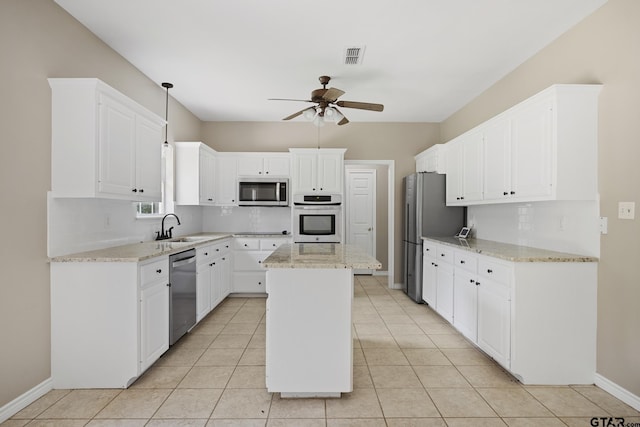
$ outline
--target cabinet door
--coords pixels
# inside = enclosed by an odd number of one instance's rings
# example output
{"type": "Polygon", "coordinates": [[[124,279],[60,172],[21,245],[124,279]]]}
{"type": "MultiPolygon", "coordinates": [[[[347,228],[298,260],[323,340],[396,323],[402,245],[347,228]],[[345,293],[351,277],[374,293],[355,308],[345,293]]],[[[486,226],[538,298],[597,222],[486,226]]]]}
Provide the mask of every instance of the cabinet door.
{"type": "Polygon", "coordinates": [[[221,260],[221,256],[213,260],[210,264],[210,288],[211,296],[210,294],[211,309],[213,309],[217,306],[221,299],[222,292],[221,285],[222,279],[221,260]]]}
{"type": "Polygon", "coordinates": [[[552,171],[551,166],[552,162],[553,130],[553,99],[546,99],[530,105],[515,112],[512,118],[512,186],[513,196],[518,198],[545,197],[550,197],[552,193],[552,171]]]}
{"type": "Polygon", "coordinates": [[[479,201],[483,199],[483,137],[481,132],[473,132],[465,136],[463,145],[462,168],[463,184],[462,182],[463,191],[462,196],[463,204],[479,201]]]}
{"type": "Polygon", "coordinates": [[[260,156],[242,156],[237,158],[237,172],[238,176],[264,176],[263,165],[263,158],[260,156]]]}
{"type": "Polygon", "coordinates": [[[293,155],[293,183],[294,192],[301,193],[312,193],[316,191],[317,175],[317,157],[315,153],[301,153],[293,155]]]}
{"type": "Polygon", "coordinates": [[[422,299],[428,304],[434,308],[437,298],[436,290],[437,272],[435,265],[434,259],[425,255],[423,258],[423,276],[422,295],[422,299]]]}
{"type": "Polygon", "coordinates": [[[231,291],[231,258],[231,253],[226,253],[221,259],[220,289],[220,300],[222,300],[228,296],[231,291]]]}
{"type": "Polygon", "coordinates": [[[135,160],[135,152],[136,116],[133,111],[105,95],[101,95],[99,106],[99,165],[98,192],[125,196],[132,199],[136,191],[135,160]]]}
{"type": "Polygon", "coordinates": [[[280,157],[264,157],[264,171],[266,175],[271,176],[290,176],[290,163],[291,161],[289,156],[282,156],[280,157]]]}
{"type": "Polygon", "coordinates": [[[454,279],[454,321],[453,325],[466,337],[475,343],[477,339],[477,289],[475,275],[472,274],[462,269],[456,268],[454,279]]]}
{"type": "Polygon", "coordinates": [[[166,281],[162,280],[149,285],[141,290],[140,301],[140,325],[141,337],[140,335],[141,349],[140,371],[144,371],[160,357],[169,347],[169,290],[166,281]]]}
{"type": "Polygon", "coordinates": [[[343,156],[339,154],[332,154],[319,152],[317,156],[318,158],[317,163],[318,171],[317,185],[316,189],[320,192],[325,193],[343,193],[343,180],[342,178],[344,174],[343,168],[343,156]]]}
{"type": "Polygon", "coordinates": [[[436,294],[437,296],[435,309],[444,319],[453,324],[454,308],[453,304],[454,292],[454,281],[453,268],[450,264],[438,263],[436,262],[437,271],[436,286],[436,294]]]}
{"type": "Polygon", "coordinates": [[[511,131],[510,120],[505,119],[503,120],[497,120],[488,125],[484,131],[484,200],[489,201],[503,200],[510,197],[511,187],[511,131]]]}
{"type": "Polygon", "coordinates": [[[197,305],[196,314],[196,321],[198,322],[208,314],[211,310],[211,285],[210,287],[211,277],[210,262],[199,264],[196,271],[196,299],[197,305]]]}
{"type": "Polygon", "coordinates": [[[477,342],[478,346],[499,363],[507,369],[510,365],[510,294],[508,286],[486,278],[478,279],[477,293],[478,303],[478,330],[477,342]]]}
{"type": "Polygon", "coordinates": [[[162,201],[161,151],[162,138],[161,127],[154,123],[138,115],[136,121],[136,178],[137,200],[162,201]]]}
{"type": "Polygon", "coordinates": [[[199,197],[201,205],[213,205],[215,200],[214,194],[215,192],[215,157],[210,153],[200,149],[199,165],[200,169],[199,180],[200,193],[199,197]]]}
{"type": "Polygon", "coordinates": [[[447,159],[446,188],[446,205],[461,205],[462,187],[462,147],[459,140],[455,140],[457,141],[449,143],[447,159]]]}
{"type": "Polygon", "coordinates": [[[233,291],[239,293],[265,293],[265,284],[266,272],[233,272],[233,291]]]}
{"type": "Polygon", "coordinates": [[[217,158],[216,172],[217,192],[217,205],[230,206],[237,205],[237,180],[239,164],[239,160],[234,157],[223,156],[217,158]]]}

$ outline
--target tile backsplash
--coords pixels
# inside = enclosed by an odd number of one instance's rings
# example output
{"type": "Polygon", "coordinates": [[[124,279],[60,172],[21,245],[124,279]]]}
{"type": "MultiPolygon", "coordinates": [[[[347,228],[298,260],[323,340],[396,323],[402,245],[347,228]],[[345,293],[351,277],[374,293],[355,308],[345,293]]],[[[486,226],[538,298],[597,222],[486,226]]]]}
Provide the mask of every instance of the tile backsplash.
{"type": "Polygon", "coordinates": [[[552,201],[550,202],[539,202],[487,205],[472,206],[468,208],[467,223],[473,226],[473,235],[477,238],[552,250],[599,257],[600,253],[599,212],[599,203],[595,201],[552,201]]]}

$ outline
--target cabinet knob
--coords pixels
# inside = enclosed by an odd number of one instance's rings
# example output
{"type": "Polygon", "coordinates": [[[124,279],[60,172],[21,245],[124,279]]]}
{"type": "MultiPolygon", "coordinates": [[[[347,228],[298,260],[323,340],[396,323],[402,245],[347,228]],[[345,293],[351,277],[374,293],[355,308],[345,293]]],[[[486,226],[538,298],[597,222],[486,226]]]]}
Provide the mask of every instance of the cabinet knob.
{"type": "Polygon", "coordinates": [[[260,171],[257,173],[262,174],[262,172],[260,171]]]}
{"type": "Polygon", "coordinates": [[[219,251],[219,248],[216,248],[216,251],[219,251]]]}
{"type": "Polygon", "coordinates": [[[470,279],[470,283],[474,283],[476,281],[474,279],[470,279]]]}
{"type": "Polygon", "coordinates": [[[460,260],[460,264],[465,264],[465,261],[464,260],[460,260]]]}
{"type": "Polygon", "coordinates": [[[314,188],[311,189],[314,191],[316,191],[316,189],[314,188]]]}
{"type": "Polygon", "coordinates": [[[488,269],[487,272],[488,273],[490,274],[494,272],[493,271],[492,269],[488,269]]]}
{"type": "Polygon", "coordinates": [[[244,246],[247,247],[248,246],[245,242],[244,246]]]}
{"type": "Polygon", "coordinates": [[[262,282],[258,282],[258,285],[262,285],[262,282]]]}
{"type": "Polygon", "coordinates": [[[476,281],[476,286],[479,286],[480,284],[480,282],[476,281]]]}
{"type": "Polygon", "coordinates": [[[144,192],[144,189],[140,189],[139,192],[142,193],[144,192]]]}
{"type": "Polygon", "coordinates": [[[138,191],[138,190],[134,188],[133,190],[132,188],[132,192],[134,192],[134,193],[138,191]]]}
{"type": "Polygon", "coordinates": [[[504,196],[508,195],[508,192],[504,191],[506,192],[503,192],[503,195],[506,195],[504,196]]]}
{"type": "Polygon", "coordinates": [[[268,170],[266,173],[265,171],[265,174],[269,174],[268,170]]]}
{"type": "Polygon", "coordinates": [[[512,195],[515,195],[516,194],[515,191],[510,191],[511,196],[512,195]]]}
{"type": "Polygon", "coordinates": [[[320,188],[321,191],[323,191],[323,188],[320,188]]]}
{"type": "Polygon", "coordinates": [[[261,264],[262,262],[263,261],[259,260],[258,263],[261,264]]]}
{"type": "Polygon", "coordinates": [[[426,250],[427,252],[431,250],[429,248],[425,248],[425,252],[426,250]]]}
{"type": "Polygon", "coordinates": [[[208,256],[208,252],[205,252],[204,255],[207,256],[208,256]]]}
{"type": "Polygon", "coordinates": [[[206,199],[209,201],[213,201],[213,199],[211,198],[206,199]]]}
{"type": "Polygon", "coordinates": [[[465,197],[461,196],[460,199],[463,200],[464,198],[465,197]]]}
{"type": "Polygon", "coordinates": [[[461,198],[460,197],[456,197],[456,200],[460,200],[461,198]]]}
{"type": "Polygon", "coordinates": [[[229,248],[229,245],[225,245],[225,248],[229,248]]]}
{"type": "Polygon", "coordinates": [[[157,269],[156,272],[157,273],[159,274],[162,273],[162,269],[157,269]]]}
{"type": "Polygon", "coordinates": [[[272,244],[273,247],[276,247],[276,244],[272,244]]]}
{"type": "Polygon", "coordinates": [[[225,261],[227,259],[223,257],[222,260],[225,261]]]}
{"type": "Polygon", "coordinates": [[[215,265],[215,261],[214,263],[211,263],[210,266],[214,266],[215,265]]]}
{"type": "Polygon", "coordinates": [[[436,264],[432,264],[436,267],[438,267],[438,265],[436,264]]]}
{"type": "Polygon", "coordinates": [[[442,252],[441,257],[444,257],[446,255],[443,253],[442,252]]]}

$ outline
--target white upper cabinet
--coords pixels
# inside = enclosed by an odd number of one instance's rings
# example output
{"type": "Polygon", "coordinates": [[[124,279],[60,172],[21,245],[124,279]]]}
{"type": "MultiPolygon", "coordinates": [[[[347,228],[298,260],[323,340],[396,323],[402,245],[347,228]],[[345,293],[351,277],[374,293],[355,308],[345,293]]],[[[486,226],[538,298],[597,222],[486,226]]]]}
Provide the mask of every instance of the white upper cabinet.
{"type": "Polygon", "coordinates": [[[215,185],[216,181],[216,163],[215,150],[200,142],[175,142],[175,182],[176,204],[181,205],[214,205],[216,201],[216,189],[215,185]]]}
{"type": "Polygon", "coordinates": [[[447,143],[449,153],[447,167],[447,204],[470,205],[475,204],[555,200],[595,200],[598,194],[597,181],[597,101],[601,85],[554,85],[447,143]],[[476,188],[472,191],[476,198],[465,192],[464,184],[472,184],[471,176],[478,173],[470,156],[452,149],[462,140],[468,139],[473,134],[481,140],[480,175],[476,183],[481,186],[480,199],[476,188]],[[455,185],[455,189],[449,189],[449,185],[455,185]]]}
{"type": "Polygon", "coordinates": [[[469,132],[450,142],[451,146],[448,147],[447,166],[446,199],[448,205],[465,205],[483,200],[482,175],[483,168],[482,159],[483,152],[482,135],[480,132],[469,132]]]}
{"type": "Polygon", "coordinates": [[[216,205],[223,206],[237,206],[237,191],[238,187],[237,180],[237,173],[240,161],[235,155],[235,153],[217,153],[216,160],[216,184],[217,198],[216,205]]]}
{"type": "Polygon", "coordinates": [[[137,201],[161,201],[161,159],[162,131],[165,121],[161,118],[96,78],[50,78],[49,83],[52,90],[52,192],[55,197],[82,197],[113,198],[137,201]]]}
{"type": "Polygon", "coordinates": [[[290,174],[290,155],[286,153],[237,153],[238,159],[237,176],[274,177],[288,177],[290,174]]]}
{"type": "Polygon", "coordinates": [[[347,149],[292,149],[289,150],[292,154],[292,164],[293,168],[292,177],[292,183],[293,193],[316,194],[343,194],[344,167],[344,154],[347,149]]]}
{"type": "Polygon", "coordinates": [[[416,172],[433,172],[441,174],[446,173],[446,146],[443,144],[436,144],[415,156],[416,166],[416,172]]]}

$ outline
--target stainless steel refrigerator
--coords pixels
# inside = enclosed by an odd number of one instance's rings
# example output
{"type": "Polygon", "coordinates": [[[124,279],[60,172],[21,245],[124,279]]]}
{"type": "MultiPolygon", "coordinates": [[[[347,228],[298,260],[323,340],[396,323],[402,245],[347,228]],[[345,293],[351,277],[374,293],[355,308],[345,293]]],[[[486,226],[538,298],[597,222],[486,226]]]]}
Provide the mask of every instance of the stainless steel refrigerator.
{"type": "Polygon", "coordinates": [[[408,296],[416,302],[422,303],[422,236],[453,236],[465,225],[466,217],[466,207],[447,207],[445,200],[445,175],[433,173],[416,173],[403,178],[404,196],[403,229],[403,253],[404,257],[403,274],[403,289],[408,296]]]}

